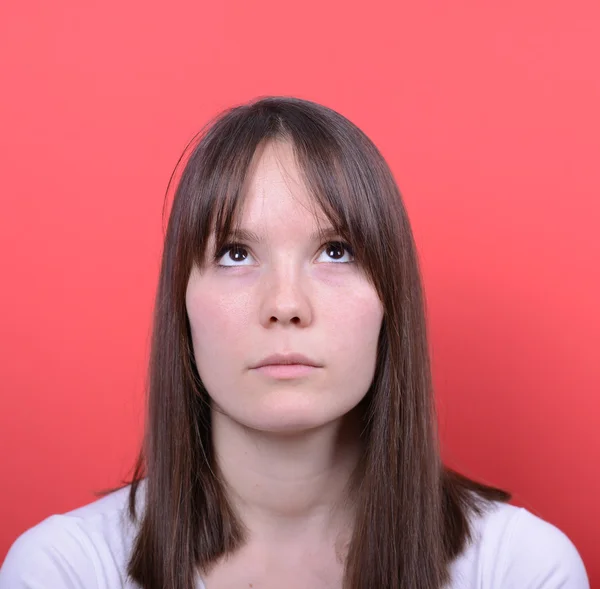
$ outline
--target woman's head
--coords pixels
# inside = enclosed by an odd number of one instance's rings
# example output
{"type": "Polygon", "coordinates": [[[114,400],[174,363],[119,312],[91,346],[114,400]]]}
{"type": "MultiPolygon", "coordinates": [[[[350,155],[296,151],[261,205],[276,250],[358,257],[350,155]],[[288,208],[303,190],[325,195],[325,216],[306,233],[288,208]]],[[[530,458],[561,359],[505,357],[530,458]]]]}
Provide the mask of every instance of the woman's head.
{"type": "Polygon", "coordinates": [[[385,362],[387,336],[379,343],[381,329],[405,330],[406,336],[421,337],[421,324],[408,325],[408,321],[420,318],[420,292],[416,258],[409,225],[391,172],[372,142],[353,123],[326,107],[293,98],[268,98],[233,109],[218,118],[199,139],[189,156],[175,195],[165,247],[168,278],[176,328],[186,340],[185,371],[207,402],[209,396],[221,410],[247,425],[270,430],[311,427],[327,422],[352,409],[366,394],[375,376],[378,347],[381,362],[385,362]],[[274,353],[301,353],[321,366],[301,379],[277,380],[252,367],[274,353]]]}

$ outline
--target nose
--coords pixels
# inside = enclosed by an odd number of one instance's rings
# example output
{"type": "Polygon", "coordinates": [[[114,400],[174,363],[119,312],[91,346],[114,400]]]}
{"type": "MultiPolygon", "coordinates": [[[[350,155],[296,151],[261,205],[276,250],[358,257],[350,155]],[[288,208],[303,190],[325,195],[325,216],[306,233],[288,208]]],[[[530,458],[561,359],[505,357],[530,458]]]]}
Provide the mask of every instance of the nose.
{"type": "Polygon", "coordinates": [[[309,286],[307,277],[303,276],[301,269],[295,268],[290,264],[276,270],[272,270],[263,278],[262,299],[260,311],[260,322],[265,327],[270,327],[276,324],[286,325],[290,324],[302,327],[308,326],[312,321],[313,311],[309,293],[309,286]]]}

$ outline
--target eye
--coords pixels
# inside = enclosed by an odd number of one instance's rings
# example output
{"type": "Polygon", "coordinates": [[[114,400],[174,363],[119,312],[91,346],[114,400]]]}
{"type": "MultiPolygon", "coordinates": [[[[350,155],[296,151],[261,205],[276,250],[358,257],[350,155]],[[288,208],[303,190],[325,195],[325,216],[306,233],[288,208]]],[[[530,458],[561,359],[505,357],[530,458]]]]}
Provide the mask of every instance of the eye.
{"type": "Polygon", "coordinates": [[[243,266],[251,265],[253,260],[246,247],[240,244],[227,244],[215,255],[215,259],[218,266],[228,267],[243,266]]]}
{"type": "Polygon", "coordinates": [[[321,255],[319,256],[318,261],[332,262],[337,263],[350,263],[354,261],[354,256],[351,248],[347,243],[339,241],[333,241],[326,244],[321,255]],[[326,259],[322,259],[324,255],[326,259]]]}

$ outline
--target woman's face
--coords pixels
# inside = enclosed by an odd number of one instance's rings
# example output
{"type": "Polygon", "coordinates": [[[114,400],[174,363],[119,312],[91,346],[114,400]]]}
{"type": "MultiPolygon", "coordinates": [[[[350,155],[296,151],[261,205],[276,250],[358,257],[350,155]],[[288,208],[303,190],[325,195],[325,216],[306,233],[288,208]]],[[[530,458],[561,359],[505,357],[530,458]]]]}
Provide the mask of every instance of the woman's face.
{"type": "Polygon", "coordinates": [[[240,229],[253,235],[231,237],[238,246],[214,254],[214,239],[210,240],[203,268],[194,267],[190,275],[186,295],[186,306],[190,324],[195,358],[199,373],[216,409],[235,421],[253,429],[275,432],[291,432],[317,427],[335,421],[356,406],[366,393],[373,379],[378,338],[383,316],[382,305],[375,290],[361,269],[354,263],[351,251],[334,242],[342,238],[336,234],[319,239],[318,228],[327,229],[331,225],[323,214],[316,223],[311,198],[302,184],[290,144],[278,142],[267,145],[250,172],[247,195],[241,213],[240,229]],[[272,354],[302,354],[317,367],[287,366],[255,367],[272,354]]]}

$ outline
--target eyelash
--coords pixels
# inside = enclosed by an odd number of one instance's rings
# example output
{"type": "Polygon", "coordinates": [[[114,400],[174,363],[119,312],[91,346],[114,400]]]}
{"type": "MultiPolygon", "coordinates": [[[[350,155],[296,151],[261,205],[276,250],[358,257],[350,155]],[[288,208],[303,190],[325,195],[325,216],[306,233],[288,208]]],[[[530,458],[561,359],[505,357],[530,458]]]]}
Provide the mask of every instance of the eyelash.
{"type": "MultiPolygon", "coordinates": [[[[230,243],[224,245],[214,256],[214,263],[221,268],[233,268],[237,265],[227,266],[218,265],[218,261],[230,250],[236,248],[243,249],[248,251],[250,249],[242,243],[230,243]]],[[[354,253],[352,247],[346,242],[339,240],[333,240],[335,241],[330,241],[322,245],[319,251],[323,251],[327,246],[334,245],[341,246],[344,251],[354,258],[354,253]]],[[[354,260],[347,262],[337,262],[341,264],[350,264],[354,262],[354,260]]]]}

